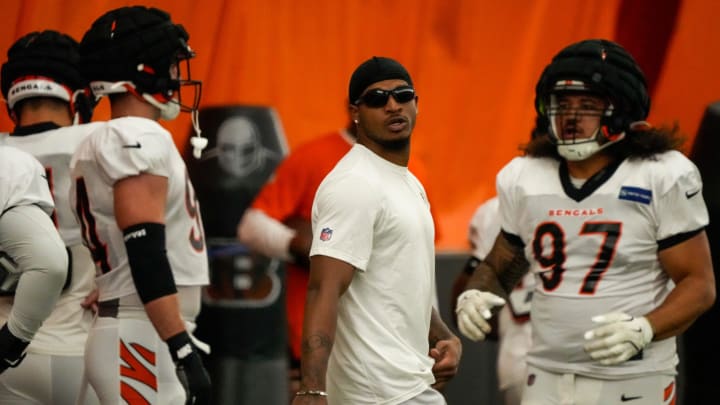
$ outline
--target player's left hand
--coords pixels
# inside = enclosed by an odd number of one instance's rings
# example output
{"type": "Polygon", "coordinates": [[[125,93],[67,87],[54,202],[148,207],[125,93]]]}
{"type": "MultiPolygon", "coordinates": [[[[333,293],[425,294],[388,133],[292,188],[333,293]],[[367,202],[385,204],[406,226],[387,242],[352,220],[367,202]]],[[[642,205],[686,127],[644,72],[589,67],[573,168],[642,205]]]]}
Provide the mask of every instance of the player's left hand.
{"type": "Polygon", "coordinates": [[[615,312],[592,317],[592,322],[602,325],[585,333],[584,338],[589,342],[585,344],[584,348],[591,358],[598,361],[603,365],[614,365],[623,363],[637,354],[652,341],[654,335],[652,327],[646,317],[634,317],[625,313],[615,312]]]}
{"type": "Polygon", "coordinates": [[[438,341],[434,347],[430,349],[430,355],[435,361],[432,371],[436,380],[432,387],[438,390],[442,390],[450,379],[452,379],[457,373],[462,351],[462,345],[460,339],[453,335],[451,338],[438,341]]]}

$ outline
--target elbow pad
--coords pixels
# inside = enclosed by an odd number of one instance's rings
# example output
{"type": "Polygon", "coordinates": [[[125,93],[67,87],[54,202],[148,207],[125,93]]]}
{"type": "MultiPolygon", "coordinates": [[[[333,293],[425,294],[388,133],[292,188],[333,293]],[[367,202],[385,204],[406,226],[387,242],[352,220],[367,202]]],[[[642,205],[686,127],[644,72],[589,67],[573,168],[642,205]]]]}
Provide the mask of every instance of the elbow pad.
{"type": "Polygon", "coordinates": [[[127,254],[132,276],[138,295],[144,304],[154,300],[177,292],[171,268],[167,257],[165,243],[165,225],[157,223],[142,223],[127,227],[123,231],[127,254]]]}

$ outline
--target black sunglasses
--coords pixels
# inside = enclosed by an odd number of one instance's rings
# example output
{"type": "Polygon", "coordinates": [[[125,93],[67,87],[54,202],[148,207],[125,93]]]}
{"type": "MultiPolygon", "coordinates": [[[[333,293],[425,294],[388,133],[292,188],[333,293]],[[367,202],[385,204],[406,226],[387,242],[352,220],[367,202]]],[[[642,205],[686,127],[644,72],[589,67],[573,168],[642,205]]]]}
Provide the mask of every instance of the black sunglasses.
{"type": "Polygon", "coordinates": [[[407,86],[402,86],[392,90],[372,89],[358,98],[354,103],[355,105],[364,104],[369,107],[372,108],[384,107],[387,103],[391,95],[398,103],[407,103],[414,99],[416,95],[414,88],[407,86]]]}

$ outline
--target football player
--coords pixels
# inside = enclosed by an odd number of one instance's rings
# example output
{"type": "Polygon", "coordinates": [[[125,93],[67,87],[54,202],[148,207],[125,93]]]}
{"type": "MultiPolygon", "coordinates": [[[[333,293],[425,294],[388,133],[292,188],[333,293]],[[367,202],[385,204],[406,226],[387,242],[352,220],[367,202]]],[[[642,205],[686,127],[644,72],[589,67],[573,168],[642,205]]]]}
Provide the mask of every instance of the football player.
{"type": "Polygon", "coordinates": [[[676,337],[713,304],[715,297],[713,269],[705,229],[709,217],[701,194],[702,184],[698,170],[677,148],[681,145],[676,129],[653,128],[645,120],[651,108],[645,78],[632,56],[616,42],[593,38],[569,45],[557,54],[543,72],[536,87],[536,111],[549,120],[548,135],[534,138],[525,148],[526,156],[513,159],[496,176],[502,232],[487,257],[476,269],[465,292],[457,299],[458,323],[463,335],[480,341],[490,330],[487,320],[521,278],[528,264],[536,282],[531,308],[532,344],[528,356],[528,376],[523,397],[523,404],[606,404],[632,401],[634,405],[675,403],[676,337]]]}
{"type": "MultiPolygon", "coordinates": [[[[92,104],[87,92],[87,84],[79,70],[79,44],[72,37],[53,30],[27,33],[11,46],[1,72],[2,93],[7,103],[7,110],[15,125],[13,132],[1,138],[2,142],[26,151],[36,157],[44,167],[45,173],[55,205],[52,218],[67,248],[70,266],[63,291],[53,311],[36,334],[27,350],[27,356],[21,366],[8,371],[0,377],[0,403],[25,403],[30,402],[74,405],[80,389],[84,363],[84,348],[93,313],[83,308],[80,303],[92,292],[95,267],[88,250],[82,242],[80,229],[68,200],[70,185],[69,161],[78,144],[91,131],[92,125],[72,125],[89,121],[92,111],[92,104]]],[[[3,298],[2,307],[4,317],[12,306],[12,297],[3,298]]],[[[89,396],[87,404],[96,403],[96,398],[89,396]]]]}
{"type": "MultiPolygon", "coordinates": [[[[80,145],[71,163],[74,179],[72,197],[87,243],[98,268],[99,315],[92,326],[86,349],[86,368],[89,381],[103,403],[210,404],[210,381],[197,350],[204,345],[193,338],[194,321],[200,309],[201,287],[209,282],[207,255],[199,206],[183,160],[170,135],[156,120],[173,119],[183,110],[191,113],[196,126],[201,83],[189,78],[189,60],[195,55],[187,43],[188,33],[162,10],[140,6],[116,8],[99,17],[85,34],[81,42],[81,66],[95,96],[109,96],[112,119],[104,123],[80,145]],[[189,94],[191,104],[183,104],[189,94]]],[[[207,140],[198,136],[192,138],[198,155],[207,140]]]]}

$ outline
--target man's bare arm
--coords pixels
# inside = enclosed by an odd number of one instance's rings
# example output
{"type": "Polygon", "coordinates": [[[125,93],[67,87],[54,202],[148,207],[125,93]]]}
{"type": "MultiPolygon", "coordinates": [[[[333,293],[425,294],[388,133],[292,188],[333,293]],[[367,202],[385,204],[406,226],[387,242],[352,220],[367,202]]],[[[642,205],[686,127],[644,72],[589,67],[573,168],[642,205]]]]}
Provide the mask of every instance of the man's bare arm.
{"type": "Polygon", "coordinates": [[[529,268],[529,263],[525,257],[523,247],[518,243],[512,243],[505,232],[501,232],[496,239],[493,247],[484,261],[480,263],[472,275],[466,286],[466,290],[473,289],[490,292],[505,299],[515,286],[527,272],[529,268]]]}
{"type": "Polygon", "coordinates": [[[326,256],[312,256],[311,261],[310,277],[306,301],[302,343],[301,366],[302,379],[301,384],[301,390],[312,390],[325,391],[325,378],[329,356],[332,349],[337,323],[338,302],[340,297],[347,289],[354,275],[354,268],[348,263],[326,256]]]}
{"type": "Polygon", "coordinates": [[[447,382],[457,374],[459,364],[462,353],[462,345],[460,339],[453,334],[442,319],[434,307],[432,313],[429,334],[429,343],[430,351],[429,355],[433,358],[435,362],[432,369],[435,380],[434,388],[440,390],[444,388],[447,382]]]}
{"type": "Polygon", "coordinates": [[[466,289],[457,299],[456,313],[458,322],[458,327],[462,334],[474,341],[484,340],[493,329],[489,321],[502,307],[507,301],[510,292],[529,269],[529,264],[524,255],[522,244],[518,241],[512,242],[515,237],[502,232],[497,238],[491,250],[482,263],[476,268],[467,285],[466,289]]]}

